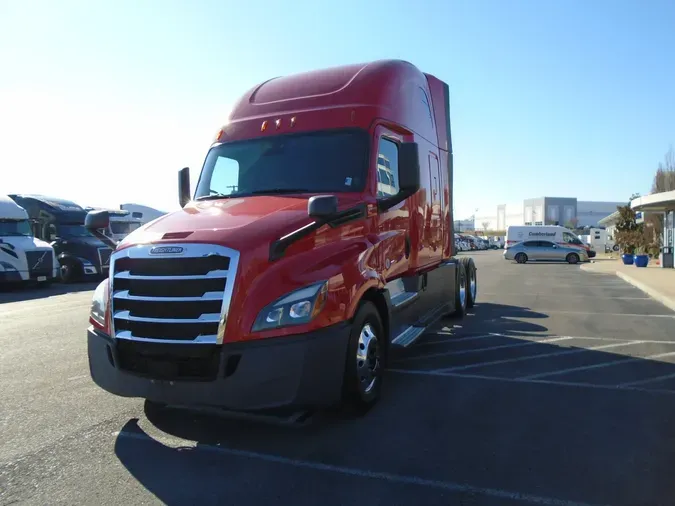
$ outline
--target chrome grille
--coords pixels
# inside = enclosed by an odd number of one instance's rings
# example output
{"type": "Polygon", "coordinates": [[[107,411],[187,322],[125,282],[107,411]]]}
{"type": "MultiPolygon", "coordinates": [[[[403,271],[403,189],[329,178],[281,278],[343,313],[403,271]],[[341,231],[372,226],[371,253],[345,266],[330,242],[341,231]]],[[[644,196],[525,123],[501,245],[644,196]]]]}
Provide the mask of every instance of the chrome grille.
{"type": "Polygon", "coordinates": [[[41,276],[46,276],[51,278],[53,275],[53,259],[51,250],[36,250],[32,251],[26,251],[26,255],[29,272],[31,279],[36,279],[41,276]]]}
{"type": "Polygon", "coordinates": [[[217,245],[197,244],[177,244],[173,245],[146,245],[129,248],[113,253],[111,263],[113,333],[117,338],[145,342],[221,344],[238,264],[239,255],[237,251],[217,245]],[[162,252],[154,255],[153,250],[162,252]]]}

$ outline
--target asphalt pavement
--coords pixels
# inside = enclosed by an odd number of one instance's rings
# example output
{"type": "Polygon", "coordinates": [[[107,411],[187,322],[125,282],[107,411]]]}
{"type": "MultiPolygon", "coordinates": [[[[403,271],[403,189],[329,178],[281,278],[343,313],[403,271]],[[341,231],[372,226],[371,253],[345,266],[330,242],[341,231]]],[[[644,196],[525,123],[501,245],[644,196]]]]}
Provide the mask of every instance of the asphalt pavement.
{"type": "Polygon", "coordinates": [[[614,275],[587,273],[572,265],[542,264],[519,265],[503,261],[499,251],[473,253],[479,270],[479,304],[462,320],[446,319],[413,348],[395,357],[385,378],[384,398],[368,415],[360,419],[329,413],[317,415],[302,427],[285,427],[230,419],[172,409],[159,413],[145,410],[143,400],[113,397],[92,384],[87,366],[85,332],[93,284],[0,293],[0,504],[69,504],[395,505],[675,505],[675,314],[614,275]]]}

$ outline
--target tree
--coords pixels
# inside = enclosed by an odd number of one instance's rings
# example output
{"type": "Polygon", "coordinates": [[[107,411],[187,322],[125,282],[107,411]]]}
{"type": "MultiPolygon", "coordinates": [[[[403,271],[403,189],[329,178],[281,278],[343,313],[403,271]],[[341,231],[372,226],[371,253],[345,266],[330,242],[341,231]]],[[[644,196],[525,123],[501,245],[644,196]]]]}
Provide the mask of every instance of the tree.
{"type": "Polygon", "coordinates": [[[485,232],[487,232],[489,227],[490,223],[489,221],[484,221],[480,224],[482,224],[483,230],[485,232]]]}
{"type": "Polygon", "coordinates": [[[643,224],[636,223],[636,214],[629,204],[622,206],[618,206],[619,217],[615,226],[616,230],[615,237],[615,242],[625,254],[633,254],[637,248],[642,246],[643,224]]]}
{"type": "MultiPolygon", "coordinates": [[[[659,164],[655,175],[653,181],[651,189],[652,193],[660,193],[668,191],[675,190],[675,150],[671,147],[664,157],[664,161],[659,164]]],[[[659,214],[649,214],[645,217],[645,221],[652,227],[654,235],[660,238],[663,233],[663,216],[659,214]]]]}
{"type": "Polygon", "coordinates": [[[675,152],[672,146],[664,157],[664,161],[658,165],[657,171],[654,178],[652,186],[652,193],[658,193],[675,190],[675,152]]]}
{"type": "Polygon", "coordinates": [[[569,229],[571,230],[575,230],[577,226],[578,222],[578,219],[576,218],[572,218],[566,222],[564,226],[569,229]]]}

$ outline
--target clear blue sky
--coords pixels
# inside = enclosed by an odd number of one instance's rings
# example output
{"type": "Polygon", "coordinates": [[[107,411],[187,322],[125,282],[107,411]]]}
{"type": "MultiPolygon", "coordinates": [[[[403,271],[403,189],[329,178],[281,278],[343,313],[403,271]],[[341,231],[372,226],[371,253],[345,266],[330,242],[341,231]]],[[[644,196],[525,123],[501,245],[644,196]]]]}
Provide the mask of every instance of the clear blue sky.
{"type": "Polygon", "coordinates": [[[469,216],[475,208],[544,195],[576,197],[587,200],[624,200],[634,192],[647,193],[658,162],[675,140],[675,68],[673,64],[675,4],[672,0],[484,1],[356,1],[320,2],[303,0],[232,2],[220,0],[70,1],[0,0],[0,193],[35,191],[74,199],[84,205],[111,205],[132,201],[171,210],[177,207],[176,170],[191,165],[195,177],[212,137],[240,93],[266,78],[327,66],[385,58],[403,58],[450,83],[456,169],[455,174],[456,218],[469,216]]]}

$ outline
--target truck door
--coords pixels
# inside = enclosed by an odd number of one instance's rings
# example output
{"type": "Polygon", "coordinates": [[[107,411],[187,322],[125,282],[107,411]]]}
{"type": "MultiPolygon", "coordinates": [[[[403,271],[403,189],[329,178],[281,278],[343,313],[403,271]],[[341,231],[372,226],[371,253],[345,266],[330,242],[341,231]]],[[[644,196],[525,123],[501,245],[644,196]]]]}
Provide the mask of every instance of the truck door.
{"type": "MultiPolygon", "coordinates": [[[[395,206],[379,213],[377,227],[381,242],[377,256],[386,280],[393,279],[407,270],[409,263],[409,257],[413,254],[411,245],[417,243],[411,238],[410,213],[405,200],[395,206]]],[[[378,199],[394,195],[399,192],[398,153],[400,137],[382,126],[378,126],[375,131],[377,151],[375,155],[377,195],[378,199]]]]}
{"type": "Polygon", "coordinates": [[[424,222],[423,241],[423,247],[420,256],[420,265],[424,265],[437,262],[442,258],[443,248],[443,231],[441,183],[440,167],[438,158],[435,153],[429,152],[427,159],[429,180],[429,185],[427,195],[426,209],[424,222]]]}

